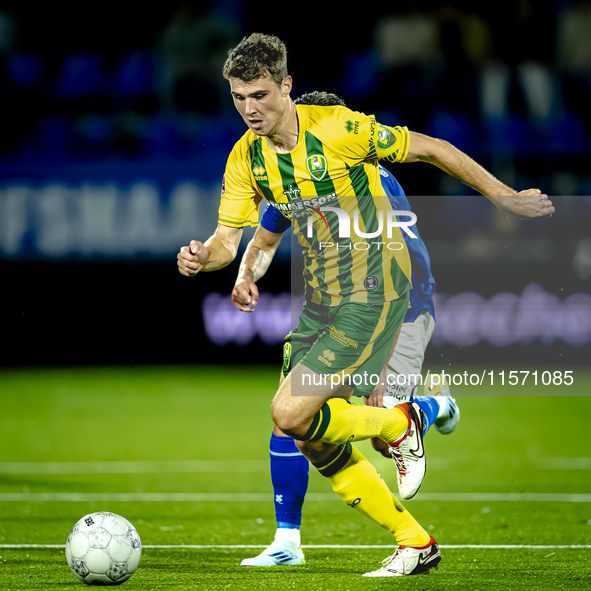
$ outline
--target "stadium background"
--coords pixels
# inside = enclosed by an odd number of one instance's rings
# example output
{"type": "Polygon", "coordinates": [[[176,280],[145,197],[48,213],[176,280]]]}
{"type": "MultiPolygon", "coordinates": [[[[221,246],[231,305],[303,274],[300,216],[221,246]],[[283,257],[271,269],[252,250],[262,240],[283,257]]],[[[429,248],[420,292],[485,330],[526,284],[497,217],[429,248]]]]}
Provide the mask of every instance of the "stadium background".
{"type": "Polygon", "coordinates": [[[3,278],[2,365],[104,364],[277,362],[289,305],[289,247],[285,243],[260,287],[265,293],[256,315],[239,315],[228,302],[238,262],[219,272],[189,280],[176,273],[176,252],[192,238],[205,239],[215,227],[221,177],[228,152],[245,129],[234,109],[220,71],[227,49],[253,30],[277,34],[287,43],[295,96],[317,89],[340,93],[352,108],[376,113],[379,120],[450,140],[508,184],[519,189],[539,187],[555,200],[558,212],[550,219],[520,222],[499,214],[486,200],[429,165],[400,165],[391,168],[408,194],[432,258],[438,289],[438,325],[426,361],[459,368],[468,363],[545,363],[567,365],[587,363],[591,352],[591,235],[588,222],[591,211],[591,69],[591,3],[507,1],[476,7],[470,2],[403,2],[366,11],[334,11],[327,2],[305,7],[293,1],[284,2],[280,11],[265,3],[227,0],[153,5],[148,11],[107,1],[94,8],[44,4],[25,11],[20,3],[5,2],[0,13],[0,127],[0,269],[3,278]]]}
{"type": "MultiPolygon", "coordinates": [[[[268,462],[269,400],[275,386],[290,298],[289,248],[286,243],[260,286],[265,293],[255,314],[235,314],[228,298],[238,265],[190,280],[177,274],[176,253],[191,239],[208,237],[215,225],[221,178],[229,149],[244,130],[219,73],[227,48],[252,31],[275,33],[287,42],[295,96],[318,89],[340,93],[352,108],[376,113],[380,120],[448,139],[515,188],[541,187],[558,205],[553,218],[521,223],[498,214],[491,204],[433,167],[419,164],[391,168],[409,195],[432,259],[438,285],[437,328],[427,353],[426,367],[457,371],[574,370],[573,387],[535,385],[530,377],[522,387],[457,387],[463,419],[453,436],[428,435],[429,474],[410,510],[443,546],[444,558],[437,574],[404,582],[407,589],[590,589],[591,557],[588,545],[591,522],[589,415],[591,411],[591,303],[590,166],[591,2],[499,1],[477,7],[468,2],[400,2],[367,10],[335,9],[333,3],[227,1],[144,5],[106,0],[97,5],[7,2],[0,4],[0,345],[0,555],[3,589],[46,590],[80,588],[65,562],[62,549],[71,526],[86,513],[107,509],[125,516],[138,528],[145,548],[142,564],[128,585],[144,589],[358,590],[367,586],[360,576],[391,551],[392,538],[338,500],[323,477],[311,470],[302,530],[308,565],[294,569],[240,569],[240,561],[270,542],[275,527],[268,462]]],[[[395,471],[363,442],[360,447],[395,491],[395,471]]]]}

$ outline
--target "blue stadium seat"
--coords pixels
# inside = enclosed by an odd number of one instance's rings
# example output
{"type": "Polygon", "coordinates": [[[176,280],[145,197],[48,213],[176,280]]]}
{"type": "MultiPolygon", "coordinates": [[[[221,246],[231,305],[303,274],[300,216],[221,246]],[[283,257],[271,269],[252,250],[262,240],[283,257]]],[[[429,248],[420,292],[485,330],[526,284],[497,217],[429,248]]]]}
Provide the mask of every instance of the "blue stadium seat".
{"type": "Polygon", "coordinates": [[[429,122],[426,133],[430,136],[446,140],[461,150],[469,153],[473,153],[479,142],[479,122],[471,120],[465,113],[440,110],[435,112],[429,122]]]}
{"type": "Polygon", "coordinates": [[[142,137],[148,153],[152,155],[171,156],[177,156],[182,149],[182,138],[180,133],[178,120],[174,116],[163,114],[148,120],[143,131],[142,137]]]}
{"type": "Polygon", "coordinates": [[[135,50],[125,55],[116,66],[112,77],[109,84],[109,91],[112,96],[123,98],[135,98],[152,94],[154,90],[155,65],[151,53],[147,51],[135,50]]]}
{"type": "Polygon", "coordinates": [[[12,83],[17,87],[23,90],[30,90],[38,86],[42,80],[44,63],[43,59],[40,55],[22,52],[16,52],[7,56],[7,73],[12,83]]]}
{"type": "Polygon", "coordinates": [[[506,157],[513,156],[534,156],[540,146],[535,133],[525,116],[516,115],[512,115],[505,118],[492,120],[487,122],[487,135],[486,146],[489,151],[506,157]]]}
{"type": "Polygon", "coordinates": [[[101,94],[103,89],[102,86],[104,79],[104,65],[102,59],[98,54],[90,53],[74,53],[65,55],[62,63],[61,70],[56,81],[53,91],[55,97],[67,99],[76,99],[101,94]]]}
{"type": "Polygon", "coordinates": [[[90,114],[90,113],[78,119],[75,126],[76,154],[85,157],[102,157],[108,153],[112,134],[113,125],[112,118],[107,115],[90,114]]]}
{"type": "Polygon", "coordinates": [[[23,152],[29,155],[38,155],[50,157],[52,159],[64,159],[68,157],[72,142],[72,127],[71,122],[68,118],[61,116],[49,116],[40,120],[36,127],[23,139],[22,146],[23,152]]]}
{"type": "Polygon", "coordinates": [[[579,117],[569,112],[564,112],[546,124],[541,133],[543,145],[548,146],[551,152],[555,154],[564,156],[582,154],[588,153],[590,140],[584,124],[579,117]]]}
{"type": "Polygon", "coordinates": [[[377,89],[378,74],[380,67],[379,58],[369,50],[368,52],[350,52],[346,57],[346,70],[348,74],[344,79],[344,96],[357,98],[371,96],[377,89]]]}

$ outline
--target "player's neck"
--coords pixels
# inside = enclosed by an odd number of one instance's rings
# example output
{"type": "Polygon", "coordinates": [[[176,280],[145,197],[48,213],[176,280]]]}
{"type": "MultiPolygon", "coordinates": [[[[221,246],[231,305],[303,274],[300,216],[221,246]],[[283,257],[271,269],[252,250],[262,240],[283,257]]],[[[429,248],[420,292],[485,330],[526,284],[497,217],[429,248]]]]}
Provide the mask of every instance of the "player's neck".
{"type": "Polygon", "coordinates": [[[296,147],[299,136],[299,123],[295,104],[290,100],[283,116],[276,129],[267,136],[267,141],[270,148],[279,153],[288,153],[296,147]]]}

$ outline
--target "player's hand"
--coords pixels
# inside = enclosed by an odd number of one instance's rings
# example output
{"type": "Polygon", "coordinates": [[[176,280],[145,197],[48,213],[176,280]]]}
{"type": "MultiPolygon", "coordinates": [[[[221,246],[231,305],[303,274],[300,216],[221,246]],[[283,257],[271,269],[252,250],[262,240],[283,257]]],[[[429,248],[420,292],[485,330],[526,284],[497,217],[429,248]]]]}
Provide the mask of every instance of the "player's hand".
{"type": "Polygon", "coordinates": [[[365,405],[379,408],[383,408],[383,398],[385,393],[386,387],[385,383],[379,382],[375,387],[372,393],[369,397],[364,397],[365,405]]]}
{"type": "Polygon", "coordinates": [[[542,193],[539,189],[529,189],[519,192],[513,196],[507,196],[495,198],[494,201],[497,207],[502,210],[521,219],[527,219],[541,217],[551,215],[556,211],[547,195],[542,193]]]}
{"type": "Polygon", "coordinates": [[[244,279],[244,280],[236,284],[233,290],[231,298],[232,302],[238,310],[249,313],[254,311],[259,298],[259,294],[258,289],[255,283],[249,279],[244,279]]]}
{"type": "Polygon", "coordinates": [[[200,241],[192,240],[189,246],[182,247],[177,257],[177,265],[181,274],[189,277],[193,277],[201,271],[209,258],[209,251],[200,241]]]}
{"type": "Polygon", "coordinates": [[[380,408],[384,408],[383,401],[384,396],[386,393],[386,387],[388,375],[388,366],[386,362],[381,372],[377,383],[369,397],[365,397],[364,400],[366,405],[375,407],[380,408]]]}

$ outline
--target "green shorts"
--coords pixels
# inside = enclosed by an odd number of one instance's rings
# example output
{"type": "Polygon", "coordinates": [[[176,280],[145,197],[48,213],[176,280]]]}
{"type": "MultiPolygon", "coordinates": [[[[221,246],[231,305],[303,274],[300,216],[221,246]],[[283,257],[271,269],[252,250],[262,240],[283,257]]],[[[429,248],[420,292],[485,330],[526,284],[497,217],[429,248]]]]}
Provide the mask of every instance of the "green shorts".
{"type": "Polygon", "coordinates": [[[349,302],[335,307],[320,306],[306,302],[297,327],[285,337],[284,348],[283,373],[284,377],[300,362],[309,369],[324,377],[334,385],[348,384],[353,387],[355,396],[369,396],[379,381],[380,374],[389,358],[394,336],[408,309],[408,293],[403,297],[393,301],[376,304],[365,304],[349,302]]]}

